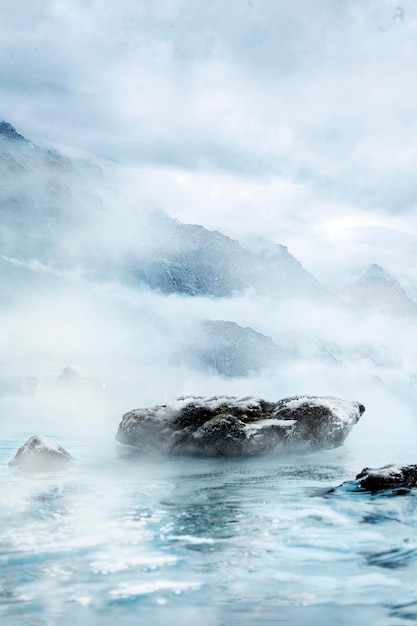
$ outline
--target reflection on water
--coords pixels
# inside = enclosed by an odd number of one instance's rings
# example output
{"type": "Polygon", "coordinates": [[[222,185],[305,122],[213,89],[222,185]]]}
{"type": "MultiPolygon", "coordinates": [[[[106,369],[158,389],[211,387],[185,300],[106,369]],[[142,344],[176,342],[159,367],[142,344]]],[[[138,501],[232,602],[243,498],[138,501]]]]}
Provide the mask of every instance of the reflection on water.
{"type": "Polygon", "coordinates": [[[67,473],[44,475],[38,474],[24,475],[8,469],[6,461],[20,442],[7,442],[1,451],[0,624],[49,626],[55,624],[196,624],[203,626],[241,624],[379,624],[389,626],[417,622],[415,577],[417,566],[415,532],[417,499],[414,492],[397,498],[371,496],[343,489],[329,494],[329,489],[349,478],[342,463],[329,464],[327,454],[287,459],[279,463],[272,457],[253,459],[142,459],[136,455],[116,454],[113,446],[86,452],[86,445],[62,442],[79,460],[67,473]]]}

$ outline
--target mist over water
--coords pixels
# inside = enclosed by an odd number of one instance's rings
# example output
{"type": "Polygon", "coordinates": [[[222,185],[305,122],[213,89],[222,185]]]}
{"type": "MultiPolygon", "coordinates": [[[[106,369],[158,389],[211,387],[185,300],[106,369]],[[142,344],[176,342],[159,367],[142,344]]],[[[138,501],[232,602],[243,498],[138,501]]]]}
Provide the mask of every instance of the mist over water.
{"type": "Polygon", "coordinates": [[[110,192],[95,179],[94,195],[102,198],[101,209],[73,231],[70,248],[66,231],[54,238],[54,247],[39,256],[33,251],[42,249],[44,233],[34,222],[32,254],[20,254],[27,241],[17,237],[1,260],[5,278],[0,316],[2,444],[0,449],[1,545],[0,615],[4,624],[92,624],[137,623],[138,616],[148,624],[237,624],[360,623],[367,619],[382,625],[407,624],[416,620],[414,575],[416,562],[414,494],[395,498],[341,492],[332,496],[325,493],[366,467],[416,461],[416,397],[415,318],[377,309],[357,307],[336,294],[324,299],[257,293],[256,286],[226,298],[168,293],[134,281],[127,258],[152,258],[152,242],[162,234],[152,232],[148,209],[126,205],[120,193],[117,209],[109,205],[110,192]],[[272,400],[299,393],[317,395],[326,394],[362,402],[367,409],[342,448],[306,455],[221,459],[141,456],[113,440],[122,414],[133,408],[168,402],[181,395],[257,395],[272,400]],[[285,361],[272,363],[247,376],[224,376],[209,363],[197,363],[186,356],[202,320],[229,320],[268,336],[288,355],[285,361]],[[25,473],[7,466],[19,446],[36,432],[54,438],[76,458],[68,470],[50,474],[25,473]],[[143,250],[135,250],[135,241],[144,243],[143,250]]]}
{"type": "Polygon", "coordinates": [[[0,623],[9,626],[176,624],[364,624],[399,626],[417,622],[415,489],[402,496],[329,490],[353,478],[365,467],[417,462],[417,300],[414,89],[417,10],[412,2],[271,2],[213,3],[121,1],[116,10],[102,2],[49,1],[0,7],[1,80],[0,175],[0,623]],[[253,458],[192,458],[142,454],[114,440],[122,415],[135,408],[164,404],[180,396],[258,396],[273,401],[295,394],[336,397],[361,402],[367,409],[341,448],[302,455],[270,454],[253,458]],[[34,433],[53,438],[75,458],[63,472],[26,472],[8,465],[19,447],[34,433]]]}

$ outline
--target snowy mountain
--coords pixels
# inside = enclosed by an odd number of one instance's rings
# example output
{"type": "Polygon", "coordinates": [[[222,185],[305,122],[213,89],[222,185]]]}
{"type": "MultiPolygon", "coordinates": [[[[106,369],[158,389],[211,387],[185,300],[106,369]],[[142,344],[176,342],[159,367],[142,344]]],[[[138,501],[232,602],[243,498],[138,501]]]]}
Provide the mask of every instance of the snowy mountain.
{"type": "Polygon", "coordinates": [[[255,374],[270,366],[274,366],[288,362],[292,355],[288,352],[274,343],[272,339],[249,327],[245,328],[231,321],[217,320],[204,320],[191,338],[185,353],[185,358],[189,365],[195,368],[210,368],[227,377],[243,377],[255,374]]]}
{"type": "Polygon", "coordinates": [[[89,228],[96,210],[100,205],[100,199],[92,190],[92,179],[97,176],[99,169],[91,164],[80,162],[76,165],[68,158],[55,150],[40,148],[20,135],[11,124],[3,121],[0,124],[0,175],[2,183],[0,189],[0,233],[2,253],[26,260],[34,259],[65,263],[71,248],[71,240],[76,232],[83,228],[89,228]]]}
{"type": "Polygon", "coordinates": [[[284,297],[310,297],[325,300],[331,299],[331,294],[321,287],[314,277],[290,254],[285,246],[275,245],[273,251],[257,253],[244,248],[240,243],[216,231],[209,231],[202,226],[182,223],[161,212],[151,217],[148,226],[143,232],[143,241],[139,238],[137,248],[130,260],[130,272],[136,280],[164,293],[178,293],[190,296],[205,296],[228,297],[242,293],[249,289],[261,295],[284,297]],[[151,230],[151,245],[148,235],[151,230]]]}
{"type": "Polygon", "coordinates": [[[0,233],[3,255],[29,261],[34,259],[69,268],[73,263],[81,264],[87,273],[104,280],[116,279],[125,282],[142,284],[166,294],[177,293],[189,296],[229,297],[250,290],[263,295],[283,297],[307,297],[328,301],[333,296],[320,286],[314,277],[290,254],[285,246],[277,245],[257,250],[244,248],[239,242],[216,231],[209,231],[200,225],[180,223],[163,211],[136,211],[133,218],[103,207],[103,202],[98,193],[97,172],[91,164],[75,163],[55,150],[42,149],[21,135],[8,122],[0,122],[0,175],[3,182],[0,193],[0,233]]]}
{"type": "Polygon", "coordinates": [[[374,264],[364,273],[358,281],[344,289],[343,294],[349,303],[355,308],[360,311],[367,312],[377,312],[385,315],[408,316],[413,316],[417,315],[417,303],[408,296],[406,291],[395,278],[378,265],[374,264]]]}

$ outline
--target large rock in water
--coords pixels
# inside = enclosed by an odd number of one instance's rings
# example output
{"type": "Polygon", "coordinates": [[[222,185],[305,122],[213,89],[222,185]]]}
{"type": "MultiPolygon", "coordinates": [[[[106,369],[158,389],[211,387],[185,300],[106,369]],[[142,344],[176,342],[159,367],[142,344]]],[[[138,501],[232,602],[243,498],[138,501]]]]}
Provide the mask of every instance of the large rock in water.
{"type": "Polygon", "coordinates": [[[283,399],[275,403],[252,397],[243,398],[223,397],[208,398],[194,397],[181,398],[170,404],[134,410],[124,415],[116,437],[119,442],[133,446],[145,452],[155,450],[168,454],[192,454],[208,456],[252,455],[276,450],[286,452],[307,452],[338,447],[342,444],[365,409],[361,403],[329,397],[297,396],[283,399]]]}
{"type": "Polygon", "coordinates": [[[36,435],[29,438],[24,445],[19,448],[13,460],[9,462],[9,466],[16,466],[29,471],[55,471],[61,469],[71,461],[72,457],[64,448],[51,439],[40,435],[36,435]]]}

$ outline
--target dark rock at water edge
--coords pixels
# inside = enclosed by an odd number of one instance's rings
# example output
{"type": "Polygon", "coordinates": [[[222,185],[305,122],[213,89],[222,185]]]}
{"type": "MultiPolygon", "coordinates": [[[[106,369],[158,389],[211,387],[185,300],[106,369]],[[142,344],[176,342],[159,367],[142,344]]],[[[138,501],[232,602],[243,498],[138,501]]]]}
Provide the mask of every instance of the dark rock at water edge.
{"type": "Polygon", "coordinates": [[[293,452],[311,452],[317,450],[334,448],[342,445],[352,428],[357,422],[365,409],[360,403],[331,397],[296,396],[273,402],[251,397],[239,398],[222,396],[209,398],[191,397],[180,398],[171,404],[133,410],[123,416],[116,438],[121,443],[133,446],[144,452],[156,450],[166,454],[193,454],[203,456],[222,456],[253,455],[272,451],[293,452]]]}
{"type": "Polygon", "coordinates": [[[72,460],[72,456],[61,446],[51,439],[40,435],[36,435],[29,438],[24,445],[19,448],[13,460],[9,462],[9,466],[13,466],[30,471],[55,471],[63,468],[72,460]]]}
{"type": "Polygon", "coordinates": [[[331,489],[326,493],[331,494],[346,492],[348,493],[353,492],[376,494],[380,492],[387,492],[387,495],[400,495],[404,493],[408,493],[413,488],[417,487],[417,465],[413,464],[402,465],[400,464],[388,464],[378,468],[372,468],[366,467],[356,476],[355,480],[347,481],[336,487],[331,489]]]}
{"type": "Polygon", "coordinates": [[[408,465],[390,464],[379,468],[364,468],[356,477],[356,481],[359,487],[367,491],[375,492],[388,489],[409,488],[417,487],[417,465],[412,464],[408,465]]]}

